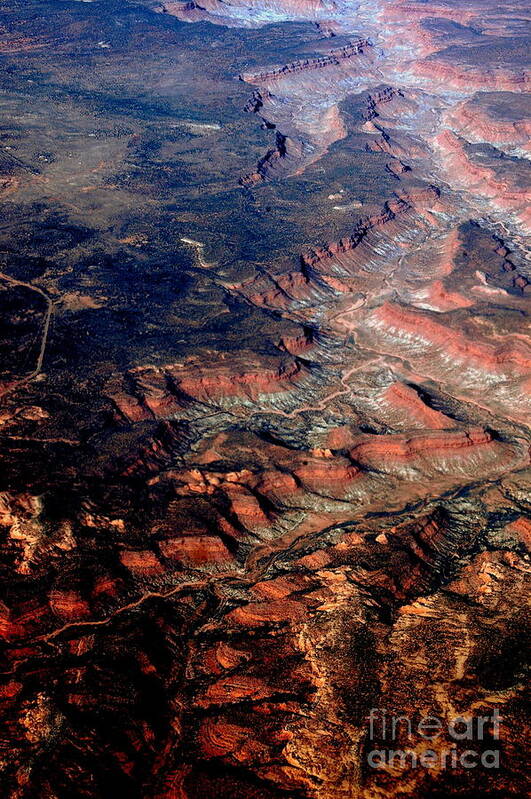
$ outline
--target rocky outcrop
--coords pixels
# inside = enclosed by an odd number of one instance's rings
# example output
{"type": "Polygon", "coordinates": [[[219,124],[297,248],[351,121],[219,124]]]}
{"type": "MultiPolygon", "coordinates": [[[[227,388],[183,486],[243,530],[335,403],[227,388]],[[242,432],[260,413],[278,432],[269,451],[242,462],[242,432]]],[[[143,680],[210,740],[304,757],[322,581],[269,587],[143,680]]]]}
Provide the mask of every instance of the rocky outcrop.
{"type": "Polygon", "coordinates": [[[365,120],[369,121],[379,116],[378,111],[379,106],[387,103],[398,97],[403,97],[404,95],[403,90],[392,87],[384,87],[376,92],[368,95],[366,110],[363,115],[365,120]]]}
{"type": "Polygon", "coordinates": [[[184,410],[194,401],[205,403],[245,400],[256,401],[260,396],[287,391],[304,376],[304,367],[295,359],[284,359],[280,363],[260,364],[241,357],[238,369],[234,360],[225,364],[221,361],[192,361],[158,367],[148,366],[136,368],[129,373],[130,388],[117,392],[110,386],[110,394],[117,408],[129,421],[134,422],[152,418],[161,419],[182,417],[184,410]]]}
{"type": "Polygon", "coordinates": [[[470,100],[465,101],[453,108],[449,114],[449,122],[452,128],[460,136],[470,142],[488,142],[497,146],[528,148],[531,135],[531,119],[522,105],[522,98],[516,94],[498,92],[500,93],[480,93],[470,100]]]}
{"type": "Polygon", "coordinates": [[[265,103],[271,98],[271,94],[267,91],[263,92],[258,90],[255,90],[245,105],[243,109],[244,113],[259,113],[264,106],[265,103]]]}
{"type": "Polygon", "coordinates": [[[376,439],[358,444],[349,452],[352,458],[363,465],[375,468],[382,468],[382,463],[396,461],[409,460],[427,455],[434,460],[447,450],[461,450],[465,448],[491,444],[493,437],[485,430],[473,430],[462,433],[449,433],[445,435],[419,435],[409,440],[402,437],[394,437],[388,436],[381,440],[376,439]]]}
{"type": "Polygon", "coordinates": [[[369,327],[376,336],[379,329],[384,337],[391,336],[400,337],[404,342],[404,350],[416,348],[417,345],[443,349],[443,357],[453,356],[454,363],[461,361],[476,364],[489,371],[497,371],[525,375],[531,366],[531,354],[526,344],[516,337],[508,339],[497,345],[470,339],[457,332],[450,336],[448,328],[424,314],[418,313],[387,303],[369,316],[369,327]]]}
{"type": "Polygon", "coordinates": [[[290,173],[298,168],[299,161],[303,154],[303,146],[301,142],[297,142],[276,131],[276,143],[275,147],[269,150],[266,154],[259,162],[255,171],[242,177],[239,182],[242,187],[250,188],[269,178],[277,178],[290,173]]]}
{"type": "Polygon", "coordinates": [[[321,69],[331,66],[338,66],[343,62],[355,56],[361,55],[373,46],[369,39],[359,39],[340,48],[336,48],[319,57],[306,59],[289,63],[281,67],[265,71],[241,74],[240,79],[248,83],[263,84],[268,84],[276,80],[295,73],[304,72],[321,69]]]}
{"type": "Polygon", "coordinates": [[[466,68],[441,60],[426,60],[428,61],[416,62],[412,67],[412,73],[419,78],[430,83],[448,87],[456,91],[493,91],[524,92],[528,90],[531,80],[529,71],[524,68],[492,68],[488,66],[470,66],[466,68]]]}
{"type": "Polygon", "coordinates": [[[524,186],[519,185],[519,181],[513,182],[512,175],[505,175],[497,171],[495,163],[487,166],[475,162],[466,150],[465,143],[457,136],[449,131],[445,131],[435,137],[434,142],[436,153],[444,162],[445,170],[452,175],[453,182],[457,185],[473,191],[477,195],[488,198],[492,204],[503,210],[515,212],[527,230],[531,230],[531,216],[528,210],[531,195],[528,189],[524,186]]]}
{"type": "Polygon", "coordinates": [[[349,237],[341,239],[337,242],[333,242],[322,248],[317,248],[301,256],[302,268],[317,268],[329,259],[335,258],[356,249],[371,231],[392,222],[395,218],[417,207],[433,204],[440,195],[439,189],[433,185],[425,189],[405,195],[398,195],[394,198],[386,202],[381,213],[358,221],[354,231],[349,237]]]}
{"type": "Polygon", "coordinates": [[[415,423],[424,428],[431,429],[443,429],[452,427],[452,420],[439,411],[432,409],[422,401],[417,391],[412,387],[397,381],[391,384],[385,391],[385,400],[392,408],[403,412],[407,415],[407,419],[410,424],[415,423]]]}

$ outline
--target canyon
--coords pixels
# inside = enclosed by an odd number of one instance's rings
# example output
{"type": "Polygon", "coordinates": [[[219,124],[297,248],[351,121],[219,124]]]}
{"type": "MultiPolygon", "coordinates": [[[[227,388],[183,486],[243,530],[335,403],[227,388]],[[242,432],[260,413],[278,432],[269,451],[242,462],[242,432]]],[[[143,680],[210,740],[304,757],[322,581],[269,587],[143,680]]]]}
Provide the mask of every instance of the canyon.
{"type": "Polygon", "coordinates": [[[2,439],[0,597],[2,739],[0,769],[6,798],[127,796],[139,799],[437,799],[448,796],[517,799],[526,795],[526,643],[529,633],[530,459],[529,216],[529,11],[520,0],[422,2],[395,0],[236,0],[68,2],[7,0],[0,35],[0,96],[5,118],[0,131],[0,297],[0,435],[2,439]],[[392,748],[405,751],[498,750],[499,769],[371,763],[370,752],[392,748]],[[369,726],[372,709],[416,722],[430,716],[442,721],[443,733],[429,742],[401,726],[392,744],[369,726]],[[480,742],[451,738],[448,722],[493,715],[503,717],[498,739],[490,725],[480,742]]]}

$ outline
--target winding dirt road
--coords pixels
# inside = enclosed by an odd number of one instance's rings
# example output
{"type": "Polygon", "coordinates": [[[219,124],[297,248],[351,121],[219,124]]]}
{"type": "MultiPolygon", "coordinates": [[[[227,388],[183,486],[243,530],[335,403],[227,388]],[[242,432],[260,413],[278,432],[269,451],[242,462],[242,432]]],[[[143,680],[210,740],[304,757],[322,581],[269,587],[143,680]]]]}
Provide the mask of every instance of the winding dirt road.
{"type": "Polygon", "coordinates": [[[10,385],[2,391],[0,391],[0,398],[6,396],[37,377],[41,373],[43,365],[49,334],[51,319],[54,307],[54,301],[41,289],[35,285],[18,280],[4,273],[0,273],[0,279],[5,280],[10,286],[21,286],[37,293],[44,298],[46,304],[46,308],[43,325],[41,342],[37,359],[34,369],[29,374],[10,385]]]}

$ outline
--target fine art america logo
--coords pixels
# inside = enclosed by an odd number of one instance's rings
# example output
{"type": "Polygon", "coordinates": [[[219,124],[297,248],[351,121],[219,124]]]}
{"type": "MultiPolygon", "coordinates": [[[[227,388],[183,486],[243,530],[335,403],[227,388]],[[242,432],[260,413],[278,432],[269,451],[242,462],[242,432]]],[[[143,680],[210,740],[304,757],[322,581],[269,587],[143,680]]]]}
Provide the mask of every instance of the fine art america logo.
{"type": "Polygon", "coordinates": [[[501,717],[497,708],[489,716],[459,717],[444,720],[433,715],[413,719],[405,715],[392,715],[384,708],[372,708],[368,716],[370,749],[367,754],[367,761],[370,768],[405,769],[417,768],[434,769],[472,769],[477,768],[496,769],[500,767],[500,751],[496,744],[499,739],[501,717]],[[408,748],[398,748],[406,740],[408,748]]]}

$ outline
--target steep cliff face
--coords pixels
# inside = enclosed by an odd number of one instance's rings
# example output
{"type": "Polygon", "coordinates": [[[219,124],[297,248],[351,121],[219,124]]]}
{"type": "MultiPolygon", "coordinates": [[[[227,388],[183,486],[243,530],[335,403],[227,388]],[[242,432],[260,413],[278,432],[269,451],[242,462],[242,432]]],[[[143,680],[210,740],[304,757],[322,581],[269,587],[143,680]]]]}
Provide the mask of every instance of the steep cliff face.
{"type": "Polygon", "coordinates": [[[344,62],[367,51],[373,44],[367,39],[360,39],[342,47],[331,50],[321,57],[306,59],[289,63],[281,67],[265,71],[253,73],[243,73],[239,78],[245,82],[259,84],[267,84],[296,73],[309,72],[326,68],[339,66],[344,62]]]}
{"type": "Polygon", "coordinates": [[[526,98],[514,93],[506,92],[491,93],[483,92],[469,100],[457,105],[450,113],[450,126],[462,137],[469,142],[488,142],[496,147],[504,149],[522,148],[528,150],[531,133],[531,121],[526,105],[526,98]]]}
{"type": "Polygon", "coordinates": [[[199,402],[215,405],[227,402],[256,401],[264,395],[286,392],[304,377],[304,365],[294,360],[279,364],[275,361],[269,369],[267,363],[258,364],[250,354],[247,360],[243,356],[237,364],[234,359],[230,363],[191,360],[187,362],[156,367],[146,366],[134,370],[128,374],[130,389],[124,386],[122,392],[112,396],[118,410],[130,421],[152,418],[161,419],[178,417],[185,408],[199,402]]]}
{"type": "Polygon", "coordinates": [[[241,186],[250,189],[268,178],[277,178],[285,176],[298,170],[300,160],[303,156],[304,144],[300,141],[296,141],[276,131],[275,146],[266,153],[256,166],[256,170],[242,177],[239,182],[241,186]]]}
{"type": "Polygon", "coordinates": [[[0,704],[7,726],[0,745],[0,769],[8,798],[130,796],[134,799],[361,799],[524,796],[524,673],[531,531],[529,273],[525,247],[530,225],[525,8],[522,3],[289,0],[207,0],[185,3],[145,0],[102,15],[94,3],[26,12],[12,2],[0,49],[19,58],[10,68],[16,124],[1,133],[0,182],[8,239],[1,225],[0,423],[5,471],[0,487],[1,657],[0,704]],[[485,718],[485,737],[452,735],[453,721],[485,718]],[[485,749],[501,753],[501,767],[466,766],[467,751],[479,759],[485,749]],[[440,723],[440,734],[428,741],[417,725],[428,718],[440,723]],[[26,111],[29,92],[46,122],[26,111]],[[428,750],[435,765],[421,768],[414,760],[428,750]],[[389,749],[410,753],[391,763],[389,749]]]}

